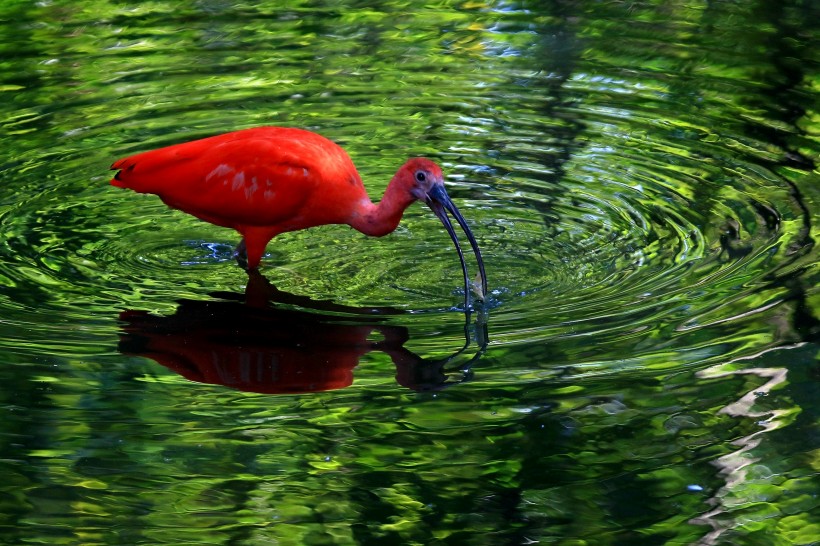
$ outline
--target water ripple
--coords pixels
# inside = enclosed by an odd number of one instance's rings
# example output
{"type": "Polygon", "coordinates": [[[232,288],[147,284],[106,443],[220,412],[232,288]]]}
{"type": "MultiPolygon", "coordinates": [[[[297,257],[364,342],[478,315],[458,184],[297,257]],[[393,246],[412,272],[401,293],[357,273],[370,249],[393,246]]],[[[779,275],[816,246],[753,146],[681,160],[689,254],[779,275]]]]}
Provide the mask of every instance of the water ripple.
{"type": "Polygon", "coordinates": [[[448,2],[360,4],[222,2],[114,4],[48,1],[3,3],[0,98],[0,347],[3,357],[5,524],[9,542],[182,543],[259,542],[524,543],[570,540],[691,544],[703,542],[810,543],[816,503],[808,438],[816,438],[817,218],[816,62],[811,54],[808,2],[448,2]],[[109,186],[109,165],[122,156],[232,130],[268,124],[310,128],[347,148],[374,199],[408,156],[431,156],[444,166],[450,194],[474,230],[485,257],[491,294],[465,329],[459,264],[450,240],[430,210],[413,205],[394,234],[374,240],[339,225],[282,235],[270,244],[261,271],[284,295],[270,306],[271,285],[238,269],[231,255],[239,236],[168,208],[157,199],[109,186]],[[464,333],[490,340],[486,351],[464,346],[464,333]],[[456,353],[451,378],[440,364],[456,353]]]}
{"type": "MultiPolygon", "coordinates": [[[[317,56],[312,78],[306,78],[300,53],[276,59],[253,56],[255,40],[300,35],[293,18],[279,17],[242,32],[227,18],[187,20],[187,36],[145,33],[133,29],[134,17],[158,17],[156,12],[135,12],[114,16],[109,37],[100,26],[91,29],[106,46],[95,52],[94,64],[108,75],[105,92],[87,94],[67,86],[49,107],[23,104],[3,126],[20,134],[51,133],[47,124],[60,118],[56,147],[20,148],[3,170],[3,181],[16,190],[0,195],[0,288],[10,309],[34,305],[76,314],[78,302],[119,309],[140,301],[147,307],[169,310],[179,297],[200,297],[219,290],[241,291],[246,279],[232,262],[233,233],[166,209],[157,199],[108,187],[106,167],[119,156],[233,129],[269,123],[310,127],[340,142],[351,152],[374,198],[379,196],[396,166],[409,155],[432,155],[445,165],[451,193],[478,235],[488,265],[492,342],[499,346],[571,336],[630,339],[662,322],[683,333],[704,321],[713,324],[732,320],[777,269],[787,267],[786,248],[802,248],[798,225],[805,214],[787,181],[771,166],[789,156],[780,146],[749,136],[741,123],[778,124],[752,111],[742,111],[742,123],[728,109],[707,108],[748,92],[752,84],[718,75],[706,76],[696,97],[659,71],[653,79],[592,60],[569,75],[558,64],[534,71],[520,64],[529,51],[504,42],[533,25],[502,24],[497,13],[483,43],[467,32],[448,45],[485,61],[484,69],[437,82],[437,96],[422,91],[433,75],[411,69],[424,61],[394,44],[389,45],[408,70],[396,73],[343,63],[337,55],[317,56]],[[179,42],[199,39],[211,49],[205,64],[194,67],[179,42]],[[374,86],[383,94],[381,103],[372,96],[374,86]],[[718,303],[731,294],[735,306],[718,303]],[[266,89],[265,100],[248,103],[266,89]]],[[[392,305],[420,316],[452,312],[460,300],[457,263],[450,242],[428,210],[413,206],[398,231],[385,239],[369,239],[338,226],[277,237],[263,263],[266,275],[282,290],[351,305],[392,305]]],[[[79,50],[67,50],[42,65],[44,89],[80,76],[86,65],[79,50]]]]}

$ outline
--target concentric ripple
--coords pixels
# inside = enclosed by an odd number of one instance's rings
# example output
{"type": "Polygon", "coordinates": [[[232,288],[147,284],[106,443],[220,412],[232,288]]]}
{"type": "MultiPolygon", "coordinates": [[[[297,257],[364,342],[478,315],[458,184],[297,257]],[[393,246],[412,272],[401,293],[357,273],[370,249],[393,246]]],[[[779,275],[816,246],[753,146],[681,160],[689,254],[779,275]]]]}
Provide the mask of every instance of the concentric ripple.
{"type": "MultiPolygon", "coordinates": [[[[100,139],[112,140],[100,127],[82,126],[62,132],[64,151],[41,156],[36,150],[26,151],[17,168],[6,169],[6,184],[20,187],[0,212],[5,257],[0,276],[10,293],[41,293],[39,308],[75,306],[81,299],[118,309],[136,303],[155,309],[171,309],[175,300],[225,290],[242,291],[246,279],[231,260],[237,235],[166,208],[158,199],[109,187],[107,165],[121,155],[260,122],[298,122],[306,108],[330,109],[340,103],[330,123],[310,127],[347,145],[374,198],[378,198],[393,170],[408,155],[430,154],[440,159],[449,177],[450,192],[477,234],[488,265],[493,343],[498,345],[583,336],[609,342],[664,323],[673,331],[687,331],[707,315],[710,322],[735,315],[788,259],[782,249],[806,245],[806,233],[799,231],[802,211],[789,182],[768,167],[781,151],[731,132],[734,126],[724,123],[718,133],[705,118],[662,90],[625,77],[604,79],[580,72],[564,82],[552,75],[526,75],[481,89],[476,82],[449,83],[463,97],[453,116],[436,131],[417,129],[374,116],[363,121],[331,92],[282,102],[280,119],[272,120],[263,108],[232,122],[189,120],[202,127],[194,131],[176,120],[188,108],[184,103],[130,110],[118,118],[123,141],[93,151],[100,139]],[[556,97],[521,95],[521,82],[556,93],[556,97]],[[572,98],[539,114],[533,100],[550,102],[563,94],[572,98]],[[499,111],[487,96],[502,98],[521,112],[499,111]],[[420,138],[411,149],[396,145],[409,130],[420,138]],[[373,150],[368,146],[374,137],[385,144],[373,150]],[[725,306],[728,292],[735,304],[725,306]]],[[[459,308],[458,263],[450,242],[431,213],[419,205],[410,209],[397,232],[383,239],[368,239],[340,225],[280,236],[270,244],[264,263],[266,276],[281,290],[349,305],[392,306],[423,316],[459,308]]],[[[125,100],[154,93],[150,70],[115,71],[117,85],[127,85],[125,100]]],[[[410,92],[391,115],[400,115],[405,108],[436,109],[410,92]]],[[[348,97],[363,96],[366,88],[355,81],[344,84],[348,97]]],[[[116,49],[107,61],[121,63],[122,50],[116,49]]],[[[422,77],[407,73],[401,77],[409,82],[422,77]]]]}
{"type": "Polygon", "coordinates": [[[425,543],[582,543],[809,544],[816,540],[816,387],[820,133],[817,128],[816,9],[811,2],[384,2],[158,2],[5,2],[0,8],[0,340],[3,423],[0,452],[6,483],[0,490],[2,543],[425,543]],[[443,165],[451,197],[473,229],[485,258],[490,295],[473,313],[464,313],[460,261],[439,221],[424,205],[411,206],[395,233],[374,239],[339,225],[278,236],[269,246],[260,277],[249,277],[232,259],[238,235],[167,207],[157,198],[109,186],[111,162],[141,151],[258,125],[285,125],[318,131],[348,149],[373,199],[378,199],[398,166],[411,156],[428,156],[443,165]]]}
{"type": "Polygon", "coordinates": [[[491,214],[500,220],[486,222],[494,254],[503,258],[491,271],[515,272],[496,294],[504,309],[494,317],[496,343],[530,343],[537,339],[588,337],[596,343],[617,343],[620,338],[634,344],[635,332],[667,327],[673,337],[699,323],[719,321],[771,304],[771,300],[757,301],[762,288],[771,286],[772,272],[798,258],[812,245],[805,229],[805,205],[795,200],[793,184],[769,168],[775,151],[772,146],[746,139],[742,154],[729,145],[742,139],[730,133],[733,124],[723,123],[720,133],[701,124],[709,121],[670,100],[665,108],[682,112],[677,119],[658,120],[657,104],[664,94],[647,90],[634,80],[606,81],[578,74],[566,86],[576,100],[561,116],[576,116],[574,141],[567,136],[568,124],[555,124],[548,118],[529,117],[491,132],[478,116],[474,121],[485,128],[457,146],[464,149],[490,148],[501,158],[488,169],[473,169],[482,181],[495,187],[488,192],[491,214]],[[500,142],[490,135],[502,131],[510,138],[500,142]],[[530,133],[535,125],[544,130],[537,138],[530,133]],[[803,249],[798,255],[784,250],[788,247],[803,249]],[[525,130],[516,138],[518,125],[525,130]]]}

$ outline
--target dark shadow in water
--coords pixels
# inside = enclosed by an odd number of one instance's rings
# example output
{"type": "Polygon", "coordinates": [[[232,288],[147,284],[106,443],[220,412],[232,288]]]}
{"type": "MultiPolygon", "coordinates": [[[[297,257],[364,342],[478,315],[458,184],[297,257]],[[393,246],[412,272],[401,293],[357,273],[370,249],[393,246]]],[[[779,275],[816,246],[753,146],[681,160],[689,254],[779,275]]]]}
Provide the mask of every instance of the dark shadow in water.
{"type": "Polygon", "coordinates": [[[362,356],[372,351],[380,351],[389,355],[396,367],[396,381],[404,387],[418,391],[442,389],[471,378],[470,366],[483,354],[487,344],[486,322],[481,315],[476,324],[477,352],[465,362],[458,357],[470,346],[470,314],[465,315],[465,344],[446,359],[427,360],[404,348],[410,334],[406,327],[384,324],[386,315],[396,316],[400,311],[388,308],[355,308],[289,294],[278,290],[259,274],[250,277],[245,293],[214,293],[214,301],[180,300],[175,315],[157,316],[144,311],[127,310],[121,313],[122,331],[119,349],[123,354],[147,357],[192,381],[222,385],[239,390],[271,394],[316,392],[344,388],[353,383],[353,371],[362,356]]]}

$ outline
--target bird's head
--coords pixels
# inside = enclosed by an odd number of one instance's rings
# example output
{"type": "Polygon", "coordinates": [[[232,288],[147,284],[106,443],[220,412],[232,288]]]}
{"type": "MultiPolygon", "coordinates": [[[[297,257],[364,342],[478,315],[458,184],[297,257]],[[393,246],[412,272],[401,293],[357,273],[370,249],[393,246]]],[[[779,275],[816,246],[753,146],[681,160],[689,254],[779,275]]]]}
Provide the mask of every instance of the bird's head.
{"type": "Polygon", "coordinates": [[[474,236],[467,223],[446,192],[442,170],[435,162],[424,158],[414,158],[407,161],[400,169],[397,177],[407,186],[408,191],[412,197],[427,204],[441,221],[451,238],[459,255],[464,276],[465,294],[465,300],[469,292],[469,278],[465,259],[454,228],[447,214],[449,212],[464,232],[474,252],[480,275],[480,288],[482,300],[487,295],[487,283],[482,256],[474,236]]]}

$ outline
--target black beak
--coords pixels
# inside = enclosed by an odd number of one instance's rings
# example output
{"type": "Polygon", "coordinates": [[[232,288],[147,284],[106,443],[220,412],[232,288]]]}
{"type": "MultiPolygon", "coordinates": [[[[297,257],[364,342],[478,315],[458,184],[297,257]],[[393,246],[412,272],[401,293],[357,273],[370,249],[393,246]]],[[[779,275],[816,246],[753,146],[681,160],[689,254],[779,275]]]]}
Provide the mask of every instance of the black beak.
{"type": "Polygon", "coordinates": [[[464,278],[465,300],[465,310],[468,310],[470,286],[466,262],[454,228],[446,212],[450,212],[464,232],[469,241],[476,258],[479,270],[481,286],[481,295],[482,299],[486,298],[487,290],[487,283],[483,260],[475,238],[465,220],[451,200],[445,189],[443,184],[434,184],[427,194],[425,200],[427,204],[441,221],[449,234],[456,248],[461,262],[464,278]]]}

